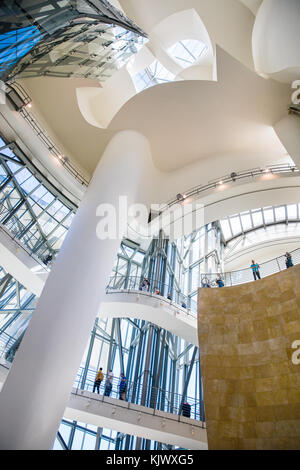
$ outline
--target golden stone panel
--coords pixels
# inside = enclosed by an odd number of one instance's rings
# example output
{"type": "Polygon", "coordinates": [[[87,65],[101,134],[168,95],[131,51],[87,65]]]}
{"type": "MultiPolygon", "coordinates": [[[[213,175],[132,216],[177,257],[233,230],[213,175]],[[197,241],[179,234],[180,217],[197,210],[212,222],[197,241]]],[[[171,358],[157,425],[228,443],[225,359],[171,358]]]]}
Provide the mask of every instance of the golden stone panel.
{"type": "Polygon", "coordinates": [[[292,364],[292,343],[300,338],[300,264],[284,271],[254,282],[228,288],[208,289],[199,289],[198,302],[198,330],[208,438],[209,449],[300,449],[300,365],[292,364]]]}

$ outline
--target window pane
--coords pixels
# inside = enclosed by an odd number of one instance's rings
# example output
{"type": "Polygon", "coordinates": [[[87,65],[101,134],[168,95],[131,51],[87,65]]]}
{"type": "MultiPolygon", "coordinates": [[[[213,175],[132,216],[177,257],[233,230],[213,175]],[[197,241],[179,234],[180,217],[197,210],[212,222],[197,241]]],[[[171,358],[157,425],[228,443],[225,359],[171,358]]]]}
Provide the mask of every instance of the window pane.
{"type": "Polygon", "coordinates": [[[263,209],[265,221],[266,225],[274,222],[274,219],[273,208],[265,208],[263,209]]]}
{"type": "Polygon", "coordinates": [[[235,217],[230,218],[230,221],[232,229],[233,235],[235,235],[241,232],[242,230],[241,224],[240,222],[240,218],[237,216],[235,217]]]}
{"type": "Polygon", "coordinates": [[[229,223],[227,219],[220,221],[221,226],[225,240],[226,240],[232,237],[232,234],[229,223]]]}
{"type": "Polygon", "coordinates": [[[247,214],[241,215],[241,216],[243,231],[246,231],[252,228],[252,223],[251,218],[249,213],[245,213],[247,214]]]}
{"type": "Polygon", "coordinates": [[[295,204],[291,205],[288,205],[287,207],[288,215],[288,219],[297,219],[297,205],[295,204]]]}
{"type": "Polygon", "coordinates": [[[263,219],[261,210],[254,212],[252,212],[252,217],[254,226],[257,227],[263,225],[263,219]]]}
{"type": "Polygon", "coordinates": [[[276,207],[275,210],[275,215],[276,221],[281,221],[286,219],[285,208],[286,207],[276,207]]]}

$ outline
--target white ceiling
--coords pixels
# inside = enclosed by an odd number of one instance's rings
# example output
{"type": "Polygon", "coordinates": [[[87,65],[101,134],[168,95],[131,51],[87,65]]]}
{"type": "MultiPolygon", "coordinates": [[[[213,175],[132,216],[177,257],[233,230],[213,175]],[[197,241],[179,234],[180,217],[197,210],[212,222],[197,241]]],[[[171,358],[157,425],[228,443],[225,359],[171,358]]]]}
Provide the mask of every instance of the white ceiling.
{"type": "Polygon", "coordinates": [[[254,15],[256,15],[259,8],[263,0],[238,0],[242,3],[248,8],[249,8],[254,15]]]}
{"type": "MultiPolygon", "coordinates": [[[[188,0],[150,0],[121,0],[120,4],[133,20],[143,20],[141,26],[147,25],[152,29],[167,15],[188,7],[195,8],[202,18],[213,41],[217,42],[217,82],[200,80],[172,82],[150,88],[132,97],[119,111],[106,129],[97,128],[87,122],[81,113],[78,105],[76,89],[100,87],[97,81],[43,77],[23,80],[23,84],[33,99],[32,112],[37,115],[62,150],[87,176],[91,176],[107,144],[116,132],[126,129],[137,130],[149,140],[154,164],[158,169],[169,172],[180,169],[196,162],[217,166],[221,158],[227,163],[222,168],[222,174],[233,166],[251,168],[258,156],[264,155],[266,162],[271,163],[283,157],[286,153],[272,127],[287,114],[287,108],[290,101],[290,88],[286,85],[259,77],[253,70],[250,38],[255,17],[246,9],[241,6],[241,0],[224,0],[220,9],[220,1],[188,0]]],[[[242,0],[249,8],[255,9],[260,1],[242,0]]],[[[93,111],[103,105],[100,98],[93,101],[93,111]]],[[[218,173],[216,168],[214,176],[218,173]]]]}
{"type": "MultiPolygon", "coordinates": [[[[243,156],[263,151],[268,156],[279,157],[283,152],[282,146],[271,127],[285,115],[290,96],[289,87],[271,80],[266,80],[258,76],[219,48],[217,52],[218,72],[218,82],[198,81],[183,81],[164,84],[150,88],[137,95],[127,102],[115,117],[108,128],[104,130],[89,125],[80,114],[76,98],[76,88],[82,85],[95,87],[95,83],[76,79],[42,78],[28,79],[23,82],[33,99],[33,112],[37,112],[51,130],[53,135],[63,146],[63,150],[91,175],[109,140],[117,131],[125,129],[134,129],[145,135],[149,140],[155,165],[162,170],[171,171],[201,159],[211,158],[222,154],[243,156]]],[[[251,161],[245,167],[251,167],[251,161]]]]}

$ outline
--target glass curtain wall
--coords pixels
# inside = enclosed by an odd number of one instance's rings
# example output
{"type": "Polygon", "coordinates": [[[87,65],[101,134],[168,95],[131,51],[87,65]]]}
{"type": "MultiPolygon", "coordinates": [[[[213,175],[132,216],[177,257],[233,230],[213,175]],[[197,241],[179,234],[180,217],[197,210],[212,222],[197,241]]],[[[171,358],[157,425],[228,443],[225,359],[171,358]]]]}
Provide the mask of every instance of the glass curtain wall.
{"type": "Polygon", "coordinates": [[[73,219],[77,207],[60,193],[48,182],[42,176],[35,167],[31,165],[19,147],[14,143],[8,143],[0,136],[0,220],[1,228],[22,243],[30,253],[35,255],[43,261],[49,256],[55,257],[60,248],[73,219]]]}
{"type": "MultiPolygon", "coordinates": [[[[126,401],[140,405],[165,411],[175,414],[181,414],[181,403],[186,400],[191,406],[191,419],[204,420],[203,391],[201,378],[198,348],[168,332],[148,322],[131,319],[103,319],[97,318],[76,379],[75,387],[92,392],[97,372],[101,366],[105,375],[112,369],[114,376],[111,398],[119,398],[118,387],[120,380],[120,373],[124,372],[127,380],[126,401]]],[[[163,449],[163,443],[155,442],[129,435],[117,433],[111,430],[98,428],[81,423],[71,423],[64,420],[61,425],[54,448],[85,449],[163,449]],[[70,441],[71,426],[75,427],[76,440],[70,441]]],[[[105,384],[105,378],[100,387],[100,394],[104,394],[105,384]]]]}
{"type": "Polygon", "coordinates": [[[196,312],[197,304],[197,292],[201,284],[201,274],[207,274],[219,272],[223,268],[221,264],[223,249],[221,230],[216,222],[205,226],[187,236],[172,243],[161,233],[159,238],[153,239],[146,253],[137,247],[127,247],[123,242],[114,269],[108,285],[108,289],[133,289],[140,290],[144,278],[149,280],[148,291],[159,294],[165,297],[169,296],[171,300],[180,305],[184,302],[192,311],[196,312]]]}
{"type": "Polygon", "coordinates": [[[20,344],[36,305],[36,299],[34,295],[30,293],[17,281],[9,274],[5,272],[3,268],[0,267],[0,357],[10,362],[12,362],[20,344]]]}

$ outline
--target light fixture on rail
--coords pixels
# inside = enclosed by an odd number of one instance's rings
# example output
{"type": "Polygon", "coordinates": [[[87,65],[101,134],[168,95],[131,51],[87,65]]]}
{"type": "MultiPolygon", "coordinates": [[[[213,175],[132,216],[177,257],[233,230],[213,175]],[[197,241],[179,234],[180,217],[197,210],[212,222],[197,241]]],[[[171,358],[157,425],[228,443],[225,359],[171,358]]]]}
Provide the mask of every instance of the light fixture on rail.
{"type": "Polygon", "coordinates": [[[232,181],[235,182],[238,175],[236,174],[238,173],[232,172],[230,176],[231,176],[232,181]]]}
{"type": "Polygon", "coordinates": [[[185,200],[186,199],[186,195],[179,193],[176,195],[176,199],[180,202],[185,200]]]}

